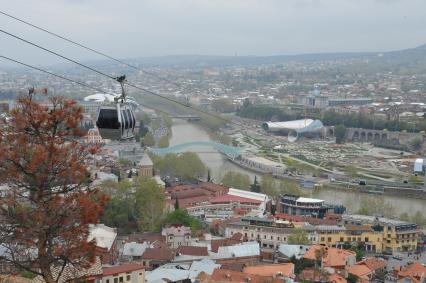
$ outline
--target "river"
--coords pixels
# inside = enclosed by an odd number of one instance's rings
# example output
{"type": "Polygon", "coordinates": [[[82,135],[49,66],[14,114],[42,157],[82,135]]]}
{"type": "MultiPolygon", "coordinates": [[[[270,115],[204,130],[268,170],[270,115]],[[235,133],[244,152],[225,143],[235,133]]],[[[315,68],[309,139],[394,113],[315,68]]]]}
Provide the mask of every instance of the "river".
{"type": "MultiPolygon", "coordinates": [[[[323,199],[328,203],[337,204],[342,204],[347,207],[349,211],[354,212],[358,210],[362,197],[378,197],[382,198],[396,208],[396,214],[399,215],[405,212],[412,215],[419,211],[426,215],[426,200],[383,195],[381,196],[358,193],[350,191],[329,189],[321,189],[311,193],[311,196],[323,199]]],[[[244,169],[230,162],[220,153],[212,148],[208,148],[200,146],[195,146],[188,149],[197,153],[202,161],[209,167],[214,182],[220,182],[227,171],[232,171],[248,174],[253,181],[255,173],[244,169]]],[[[195,123],[191,123],[184,120],[175,119],[172,128],[172,137],[170,141],[170,146],[193,141],[212,141],[207,131],[195,123]]]]}

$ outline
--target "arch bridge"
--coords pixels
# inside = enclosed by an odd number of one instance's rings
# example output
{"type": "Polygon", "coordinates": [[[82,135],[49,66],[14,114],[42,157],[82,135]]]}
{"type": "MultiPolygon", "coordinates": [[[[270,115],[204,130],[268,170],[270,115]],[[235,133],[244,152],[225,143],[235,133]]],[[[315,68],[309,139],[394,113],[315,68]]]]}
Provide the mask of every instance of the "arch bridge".
{"type": "Polygon", "coordinates": [[[187,151],[187,149],[196,146],[201,146],[213,148],[223,154],[229,157],[234,158],[242,154],[244,149],[240,147],[236,147],[210,141],[191,141],[193,142],[184,143],[172,146],[165,148],[152,148],[151,151],[156,154],[160,155],[164,155],[170,153],[179,153],[187,151]]]}

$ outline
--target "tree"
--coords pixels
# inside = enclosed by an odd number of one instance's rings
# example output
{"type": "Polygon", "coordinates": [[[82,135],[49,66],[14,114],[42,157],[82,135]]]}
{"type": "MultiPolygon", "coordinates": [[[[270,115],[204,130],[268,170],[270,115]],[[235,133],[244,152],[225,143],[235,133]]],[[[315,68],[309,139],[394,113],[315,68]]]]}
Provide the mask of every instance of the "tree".
{"type": "Polygon", "coordinates": [[[235,108],[233,104],[231,99],[225,98],[220,98],[222,99],[217,99],[212,101],[211,106],[213,110],[218,112],[227,113],[235,111],[235,108]]]}
{"type": "Polygon", "coordinates": [[[358,214],[369,215],[382,215],[386,217],[392,218],[395,217],[395,208],[389,203],[382,198],[378,197],[376,198],[362,197],[360,204],[360,207],[358,211],[358,214]]]}
{"type": "Polygon", "coordinates": [[[155,145],[155,141],[153,136],[151,132],[147,132],[149,133],[146,133],[142,140],[141,144],[144,146],[151,146],[155,145]]]}
{"type": "Polygon", "coordinates": [[[335,125],[334,132],[336,140],[336,143],[340,144],[344,143],[345,139],[346,131],[346,127],[342,124],[340,124],[336,126],[335,125]]]}
{"type": "Polygon", "coordinates": [[[236,189],[247,190],[250,188],[250,178],[248,175],[237,172],[232,171],[228,171],[224,176],[222,180],[222,183],[226,186],[236,188],[236,189]]]}
{"type": "Polygon", "coordinates": [[[59,97],[48,97],[49,108],[34,100],[34,94],[30,91],[29,95],[18,98],[17,105],[10,113],[11,118],[6,127],[0,128],[0,182],[9,188],[0,195],[0,243],[4,251],[0,257],[0,261],[6,262],[20,269],[39,275],[48,283],[57,281],[66,266],[88,267],[94,259],[93,254],[96,243],[87,241],[89,233],[89,224],[97,223],[108,198],[98,190],[90,187],[90,175],[87,168],[87,160],[93,154],[97,152],[97,148],[81,143],[82,133],[79,129],[82,119],[82,110],[75,101],[59,97]],[[59,274],[52,273],[52,267],[59,267],[59,274]]]}
{"type": "Polygon", "coordinates": [[[289,235],[288,239],[288,243],[291,244],[306,245],[310,244],[310,241],[307,234],[303,229],[299,228],[294,228],[292,233],[289,235]]]}
{"type": "Polygon", "coordinates": [[[126,179],[118,183],[110,181],[104,182],[101,186],[104,192],[110,196],[110,200],[106,206],[102,218],[102,222],[108,226],[119,228],[118,229],[120,233],[129,233],[137,231],[137,217],[135,196],[133,192],[133,184],[126,179]]]}
{"type": "Polygon", "coordinates": [[[419,150],[421,147],[423,142],[422,137],[418,136],[416,137],[412,140],[411,139],[410,146],[415,150],[419,150]]]}
{"type": "Polygon", "coordinates": [[[349,274],[347,278],[347,282],[350,283],[354,283],[358,282],[358,278],[357,276],[353,274],[349,274]]]}
{"type": "Polygon", "coordinates": [[[257,181],[257,177],[256,175],[253,183],[250,187],[250,190],[253,192],[260,193],[261,189],[259,183],[257,181]]]}
{"type": "Polygon", "coordinates": [[[158,169],[163,176],[177,177],[183,180],[188,181],[195,181],[204,176],[205,176],[207,169],[196,153],[190,152],[186,152],[179,155],[175,154],[167,154],[163,157],[159,156],[155,156],[152,158],[154,165],[154,167],[158,169]]]}
{"type": "Polygon", "coordinates": [[[186,226],[191,228],[191,231],[194,233],[202,228],[202,226],[199,220],[192,216],[187,213],[189,212],[185,209],[177,209],[171,213],[169,213],[166,217],[164,221],[164,224],[178,224],[186,226]]]}
{"type": "Polygon", "coordinates": [[[207,182],[211,182],[212,181],[210,169],[208,169],[207,174],[207,182]]]}
{"type": "Polygon", "coordinates": [[[165,194],[164,189],[159,186],[154,179],[150,178],[138,178],[135,182],[135,202],[138,221],[139,227],[141,231],[156,231],[160,229],[161,223],[163,217],[165,206],[165,194]]]}
{"type": "Polygon", "coordinates": [[[164,148],[169,147],[169,140],[168,136],[162,136],[159,141],[159,146],[160,148],[164,148]]]}
{"type": "Polygon", "coordinates": [[[276,196],[278,195],[277,184],[276,180],[270,175],[264,175],[263,177],[262,175],[261,186],[261,192],[270,196],[276,196]]]}
{"type": "Polygon", "coordinates": [[[175,210],[178,210],[179,208],[179,200],[177,197],[174,205],[175,210]]]}

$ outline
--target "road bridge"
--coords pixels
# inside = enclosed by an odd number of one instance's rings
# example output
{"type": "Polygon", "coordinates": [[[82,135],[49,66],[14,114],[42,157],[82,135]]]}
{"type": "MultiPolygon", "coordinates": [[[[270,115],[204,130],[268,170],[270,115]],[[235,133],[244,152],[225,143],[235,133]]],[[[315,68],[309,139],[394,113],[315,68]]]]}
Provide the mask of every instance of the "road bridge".
{"type": "Polygon", "coordinates": [[[202,118],[200,116],[190,115],[177,115],[173,116],[169,116],[170,118],[175,119],[185,119],[189,121],[198,121],[202,118]]]}
{"type": "Polygon", "coordinates": [[[152,148],[151,151],[159,155],[164,155],[170,153],[179,153],[187,151],[189,148],[199,146],[208,147],[213,148],[223,154],[229,157],[234,158],[242,154],[244,148],[240,147],[236,147],[223,144],[210,141],[191,141],[193,142],[184,143],[172,146],[165,148],[152,148]]]}

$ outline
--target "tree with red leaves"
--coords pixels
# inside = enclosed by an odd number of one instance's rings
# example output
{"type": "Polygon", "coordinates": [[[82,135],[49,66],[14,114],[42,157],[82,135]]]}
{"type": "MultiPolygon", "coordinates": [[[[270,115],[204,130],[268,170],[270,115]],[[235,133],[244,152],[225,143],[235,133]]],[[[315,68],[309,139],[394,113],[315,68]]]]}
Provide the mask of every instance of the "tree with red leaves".
{"type": "Polygon", "coordinates": [[[66,267],[87,268],[94,260],[94,242],[87,242],[89,231],[89,224],[98,222],[108,198],[98,190],[90,187],[90,175],[87,162],[89,157],[97,151],[97,147],[89,146],[81,142],[82,134],[79,128],[82,117],[82,111],[75,101],[59,97],[48,97],[47,105],[42,104],[34,99],[34,94],[30,91],[28,95],[20,97],[15,108],[11,110],[8,122],[0,131],[0,183],[2,187],[0,194],[0,264],[9,264],[19,270],[30,271],[42,277],[47,282],[57,282],[66,267]]]}

